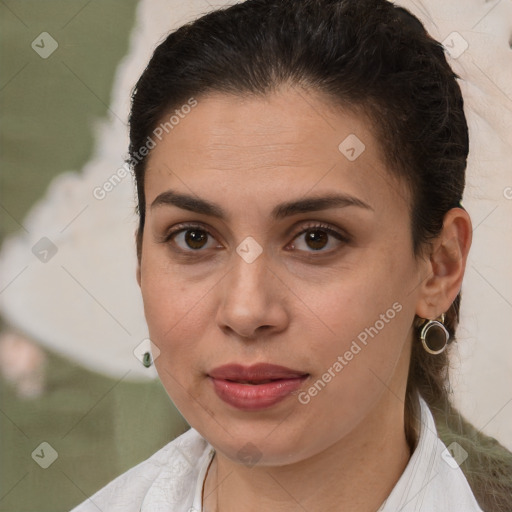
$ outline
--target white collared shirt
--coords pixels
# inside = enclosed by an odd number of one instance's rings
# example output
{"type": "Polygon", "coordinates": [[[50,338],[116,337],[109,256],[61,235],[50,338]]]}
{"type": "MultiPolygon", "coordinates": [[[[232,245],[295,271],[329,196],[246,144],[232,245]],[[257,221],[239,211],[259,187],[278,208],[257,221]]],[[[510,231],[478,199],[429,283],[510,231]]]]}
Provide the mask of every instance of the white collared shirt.
{"type": "MultiPolygon", "coordinates": [[[[169,512],[202,512],[202,490],[206,473],[215,452],[214,448],[194,429],[192,428],[162,448],[146,460],[122,474],[81,504],[74,508],[71,512],[169,512]]],[[[421,425],[418,443],[401,477],[378,512],[482,512],[460,467],[466,456],[465,452],[455,445],[449,450],[438,437],[434,419],[424,399],[420,396],[421,412],[421,425]]]]}

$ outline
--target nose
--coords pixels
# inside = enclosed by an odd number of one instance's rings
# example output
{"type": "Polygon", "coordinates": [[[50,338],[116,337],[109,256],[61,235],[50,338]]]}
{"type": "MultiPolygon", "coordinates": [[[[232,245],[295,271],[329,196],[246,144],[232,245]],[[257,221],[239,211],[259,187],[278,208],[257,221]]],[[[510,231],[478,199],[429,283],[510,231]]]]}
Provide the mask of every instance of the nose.
{"type": "Polygon", "coordinates": [[[233,252],[231,268],[223,280],[217,291],[220,295],[216,319],[218,326],[230,336],[237,336],[246,340],[255,340],[264,336],[283,331],[288,324],[287,300],[286,287],[282,280],[272,268],[268,257],[263,251],[253,262],[245,261],[238,253],[233,252]]]}

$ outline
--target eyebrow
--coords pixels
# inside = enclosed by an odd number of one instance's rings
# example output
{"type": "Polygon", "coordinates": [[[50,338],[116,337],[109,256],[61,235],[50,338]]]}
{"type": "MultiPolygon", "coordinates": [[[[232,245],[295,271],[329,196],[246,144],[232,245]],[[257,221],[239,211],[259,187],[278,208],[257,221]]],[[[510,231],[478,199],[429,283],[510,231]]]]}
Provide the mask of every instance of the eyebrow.
{"type": "MultiPolygon", "coordinates": [[[[272,209],[271,216],[272,220],[280,220],[287,217],[299,214],[335,208],[340,208],[352,206],[374,211],[372,207],[363,201],[351,195],[338,193],[320,196],[316,196],[284,202],[277,205],[272,209]]],[[[181,193],[171,190],[167,190],[157,196],[151,205],[151,209],[162,206],[175,206],[182,209],[218,218],[225,221],[229,216],[219,205],[195,196],[181,193]]]]}

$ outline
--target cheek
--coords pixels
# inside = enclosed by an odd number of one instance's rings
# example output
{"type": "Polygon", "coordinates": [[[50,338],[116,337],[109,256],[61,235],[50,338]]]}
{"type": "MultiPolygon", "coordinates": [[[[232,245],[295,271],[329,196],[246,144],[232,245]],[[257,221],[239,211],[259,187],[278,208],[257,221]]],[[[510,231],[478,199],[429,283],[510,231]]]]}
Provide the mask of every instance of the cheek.
{"type": "Polygon", "coordinates": [[[169,396],[183,416],[188,418],[203,414],[207,407],[199,395],[199,372],[205,368],[198,368],[202,355],[197,340],[201,338],[200,333],[207,328],[205,319],[212,318],[204,310],[209,286],[205,283],[188,283],[180,274],[157,262],[152,262],[147,258],[147,273],[143,266],[141,291],[143,296],[145,314],[150,338],[160,351],[159,357],[154,362],[161,381],[169,396]]]}
{"type": "Polygon", "coordinates": [[[372,408],[381,394],[389,388],[400,397],[401,387],[405,381],[408,364],[407,342],[411,313],[404,304],[404,296],[400,297],[400,285],[393,286],[385,269],[375,267],[364,274],[352,274],[350,278],[337,280],[317,291],[312,287],[308,290],[303,290],[316,314],[305,316],[300,331],[305,341],[302,352],[309,355],[313,377],[298,398],[310,425],[333,424],[334,436],[347,434],[361,419],[361,415],[372,408]]]}
{"type": "Polygon", "coordinates": [[[363,330],[379,321],[381,315],[390,310],[385,319],[395,319],[397,306],[393,309],[395,303],[404,304],[407,293],[412,286],[406,278],[407,270],[403,267],[400,273],[395,267],[395,263],[390,259],[374,258],[373,261],[363,256],[357,265],[350,268],[344,268],[335,272],[327,279],[310,281],[298,280],[293,288],[297,291],[297,295],[303,299],[308,311],[308,324],[317,329],[322,329],[322,333],[331,336],[340,336],[346,339],[355,337],[363,330]]]}
{"type": "Polygon", "coordinates": [[[379,251],[376,258],[374,250],[372,255],[363,256],[357,266],[341,271],[318,287],[312,283],[299,285],[298,295],[307,298],[308,313],[297,322],[302,323],[301,330],[308,341],[307,351],[315,356],[317,361],[316,370],[322,374],[333,366],[339,355],[344,359],[342,372],[346,379],[345,385],[355,390],[368,389],[368,384],[377,381],[379,377],[386,381],[394,369],[406,343],[413,316],[408,295],[414,282],[411,262],[399,255],[379,251]]]}
{"type": "Polygon", "coordinates": [[[195,305],[199,302],[207,287],[207,283],[202,280],[189,278],[196,274],[192,268],[178,265],[172,263],[164,247],[158,246],[149,240],[144,240],[141,264],[141,290],[148,327],[156,335],[160,337],[164,334],[172,331],[174,326],[181,324],[189,312],[193,312],[195,305]]]}
{"type": "Polygon", "coordinates": [[[155,251],[148,251],[143,254],[141,269],[141,290],[144,306],[144,310],[151,340],[157,345],[161,352],[162,359],[176,361],[176,357],[168,357],[178,352],[183,352],[182,348],[188,347],[190,351],[193,347],[189,344],[194,338],[194,332],[201,328],[201,318],[205,317],[201,308],[205,306],[201,299],[207,291],[207,283],[192,283],[179,271],[179,267],[171,265],[155,251]]]}

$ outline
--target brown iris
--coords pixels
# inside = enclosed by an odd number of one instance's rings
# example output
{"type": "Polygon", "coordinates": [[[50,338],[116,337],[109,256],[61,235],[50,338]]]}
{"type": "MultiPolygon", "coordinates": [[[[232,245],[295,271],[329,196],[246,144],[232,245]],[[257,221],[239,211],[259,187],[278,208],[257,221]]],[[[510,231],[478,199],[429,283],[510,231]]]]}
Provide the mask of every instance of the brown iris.
{"type": "Polygon", "coordinates": [[[321,249],[325,246],[328,240],[328,236],[326,232],[321,230],[311,230],[306,233],[306,241],[311,248],[316,250],[321,249]]]}
{"type": "Polygon", "coordinates": [[[185,234],[185,241],[190,248],[194,249],[198,249],[202,248],[205,242],[207,241],[208,235],[205,231],[199,230],[187,230],[185,234]]]}

